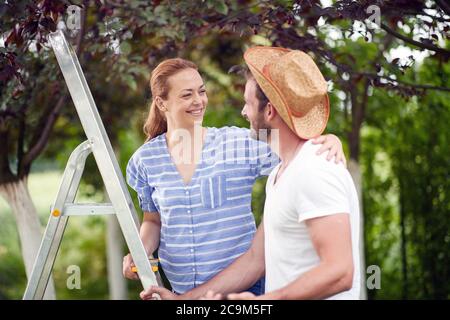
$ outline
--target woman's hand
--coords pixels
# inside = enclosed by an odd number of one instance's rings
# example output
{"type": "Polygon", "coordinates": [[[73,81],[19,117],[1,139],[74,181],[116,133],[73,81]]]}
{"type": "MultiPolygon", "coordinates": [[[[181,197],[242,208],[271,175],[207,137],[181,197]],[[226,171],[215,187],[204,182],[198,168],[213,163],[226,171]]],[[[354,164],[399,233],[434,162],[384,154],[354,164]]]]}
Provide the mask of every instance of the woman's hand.
{"type": "Polygon", "coordinates": [[[125,277],[132,280],[139,280],[139,276],[138,276],[137,272],[133,272],[132,269],[135,265],[131,256],[131,254],[127,254],[123,259],[123,273],[124,277],[125,277]]]}
{"type": "Polygon", "coordinates": [[[317,156],[328,150],[327,160],[331,160],[335,156],[335,163],[343,162],[344,165],[347,166],[345,155],[343,149],[342,144],[338,137],[332,134],[326,134],[312,140],[312,144],[322,144],[321,148],[317,152],[317,156]]]}

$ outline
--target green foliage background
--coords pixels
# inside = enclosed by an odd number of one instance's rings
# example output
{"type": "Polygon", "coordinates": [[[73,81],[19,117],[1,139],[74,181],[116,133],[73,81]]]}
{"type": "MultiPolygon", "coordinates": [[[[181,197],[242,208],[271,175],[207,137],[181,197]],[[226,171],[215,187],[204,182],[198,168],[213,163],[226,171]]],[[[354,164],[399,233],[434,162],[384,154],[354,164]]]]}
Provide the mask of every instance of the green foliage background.
{"type": "MultiPolygon", "coordinates": [[[[383,88],[371,86],[365,120],[362,125],[359,161],[362,171],[366,266],[378,265],[382,270],[381,289],[368,291],[369,299],[448,299],[450,295],[450,229],[449,172],[450,138],[448,127],[450,120],[450,96],[448,92],[434,91],[407,99],[383,88]]],[[[248,23],[240,34],[227,30],[210,30],[201,36],[187,38],[185,27],[188,23],[202,25],[195,3],[180,3],[187,16],[175,17],[171,5],[161,5],[140,10],[141,1],[129,1],[140,14],[134,16],[132,11],[113,26],[120,31],[125,20],[140,19],[145,22],[143,29],[136,28],[135,33],[120,42],[121,54],[115,55],[101,42],[87,42],[85,52],[80,58],[83,69],[109,136],[123,171],[131,155],[144,141],[142,126],[146,116],[150,97],[148,82],[150,70],[164,58],[179,56],[196,62],[206,83],[209,102],[203,125],[216,127],[236,125],[248,128],[248,124],[242,117],[244,79],[239,75],[227,73],[232,66],[243,63],[242,55],[247,47],[258,44],[277,44],[277,38],[247,32],[248,23]]],[[[53,274],[59,299],[108,299],[105,238],[106,221],[102,217],[70,219],[53,274]],[[66,286],[68,265],[78,265],[82,272],[82,290],[68,290],[66,286]]],[[[56,193],[63,168],[72,150],[85,139],[73,105],[69,100],[57,121],[49,145],[32,168],[29,186],[43,226],[47,223],[50,206],[56,193]]],[[[5,202],[0,197],[0,299],[20,299],[25,288],[26,280],[14,218],[5,202]]],[[[326,78],[334,81],[330,96],[332,109],[327,131],[340,136],[348,156],[349,152],[348,133],[351,123],[346,105],[349,98],[348,88],[338,80],[343,75],[321,60],[320,67],[326,78]]],[[[379,33],[369,43],[362,38],[331,40],[325,25],[317,37],[334,43],[331,47],[342,63],[354,65],[357,69],[374,68],[366,64],[379,54],[382,37],[379,33]]],[[[416,63],[403,74],[403,80],[413,83],[424,83],[446,87],[450,82],[450,64],[442,60],[428,58],[416,63]]],[[[49,81],[63,82],[51,51],[24,55],[23,61],[38,77],[33,78],[31,86],[41,86],[49,81]]],[[[89,159],[78,197],[80,201],[103,201],[102,183],[93,161],[89,159]]],[[[252,202],[255,218],[259,223],[263,211],[265,179],[255,183],[252,202]]],[[[240,4],[229,1],[209,0],[200,10],[217,12],[224,15],[234,11],[240,4]]],[[[42,90],[29,99],[37,106],[48,103],[47,91],[42,90]]],[[[137,300],[140,289],[139,283],[129,281],[129,297],[137,300]]],[[[11,98],[12,87],[2,91],[2,102],[22,103],[11,98]]],[[[332,26],[343,30],[352,26],[348,21],[334,21],[332,26]]],[[[279,7],[292,7],[292,1],[276,1],[279,7]]],[[[255,12],[259,11],[257,2],[244,1],[255,12]]],[[[362,83],[355,80],[350,85],[358,90],[362,89],[362,83]]],[[[388,64],[384,66],[400,77],[400,72],[388,64]]],[[[87,19],[95,22],[95,12],[90,12],[87,19]]],[[[31,115],[35,117],[44,110],[38,109],[31,115]]],[[[137,209],[136,195],[130,190],[137,209]]]]}

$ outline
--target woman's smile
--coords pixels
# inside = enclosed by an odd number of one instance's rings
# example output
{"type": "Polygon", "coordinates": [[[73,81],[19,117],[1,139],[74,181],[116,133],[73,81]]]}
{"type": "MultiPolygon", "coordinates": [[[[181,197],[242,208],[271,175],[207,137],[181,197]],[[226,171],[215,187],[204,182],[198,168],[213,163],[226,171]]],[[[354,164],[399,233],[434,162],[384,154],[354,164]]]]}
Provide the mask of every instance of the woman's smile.
{"type": "Polygon", "coordinates": [[[197,108],[187,111],[186,112],[191,115],[195,117],[202,116],[204,112],[205,108],[206,107],[199,107],[201,108],[197,108]]]}

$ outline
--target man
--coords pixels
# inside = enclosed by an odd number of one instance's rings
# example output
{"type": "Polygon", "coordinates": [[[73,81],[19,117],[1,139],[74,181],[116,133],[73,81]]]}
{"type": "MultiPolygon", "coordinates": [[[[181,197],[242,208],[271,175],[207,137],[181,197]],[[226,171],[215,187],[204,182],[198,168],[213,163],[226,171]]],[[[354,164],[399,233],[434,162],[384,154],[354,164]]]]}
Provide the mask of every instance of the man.
{"type": "Polygon", "coordinates": [[[316,155],[318,147],[308,140],[321,134],[327,123],[329,112],[329,102],[327,94],[327,84],[313,60],[306,53],[279,48],[253,47],[245,53],[244,58],[251,72],[246,84],[245,95],[246,103],[242,113],[250,122],[256,139],[261,129],[268,130],[268,142],[282,161],[271,173],[267,181],[264,218],[254,238],[251,248],[228,267],[209,281],[181,296],[173,295],[168,289],[152,287],[140,294],[143,299],[150,299],[153,293],[158,293],[164,299],[178,298],[195,299],[206,294],[206,298],[219,298],[225,293],[229,299],[359,299],[359,217],[358,198],[350,175],[343,164],[336,164],[316,155]],[[257,297],[248,292],[233,294],[228,293],[242,292],[266,273],[266,294],[257,297]],[[279,139],[274,139],[273,130],[278,130],[279,139]]]}

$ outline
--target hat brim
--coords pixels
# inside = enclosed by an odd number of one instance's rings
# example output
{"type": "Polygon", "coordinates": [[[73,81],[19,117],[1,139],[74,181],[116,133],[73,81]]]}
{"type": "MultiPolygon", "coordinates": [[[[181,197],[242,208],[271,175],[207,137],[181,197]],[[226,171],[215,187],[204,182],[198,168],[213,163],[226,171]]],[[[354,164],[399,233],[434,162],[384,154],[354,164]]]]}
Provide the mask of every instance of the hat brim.
{"type": "Polygon", "coordinates": [[[263,68],[267,65],[290,51],[289,49],[269,47],[263,47],[258,46],[248,49],[244,54],[244,58],[252,74],[264,93],[277,110],[283,120],[289,127],[293,131],[301,138],[306,139],[310,139],[319,136],[325,130],[329,116],[329,99],[327,95],[306,114],[298,115],[292,113],[288,103],[278,87],[272,80],[269,73],[263,68]]]}

